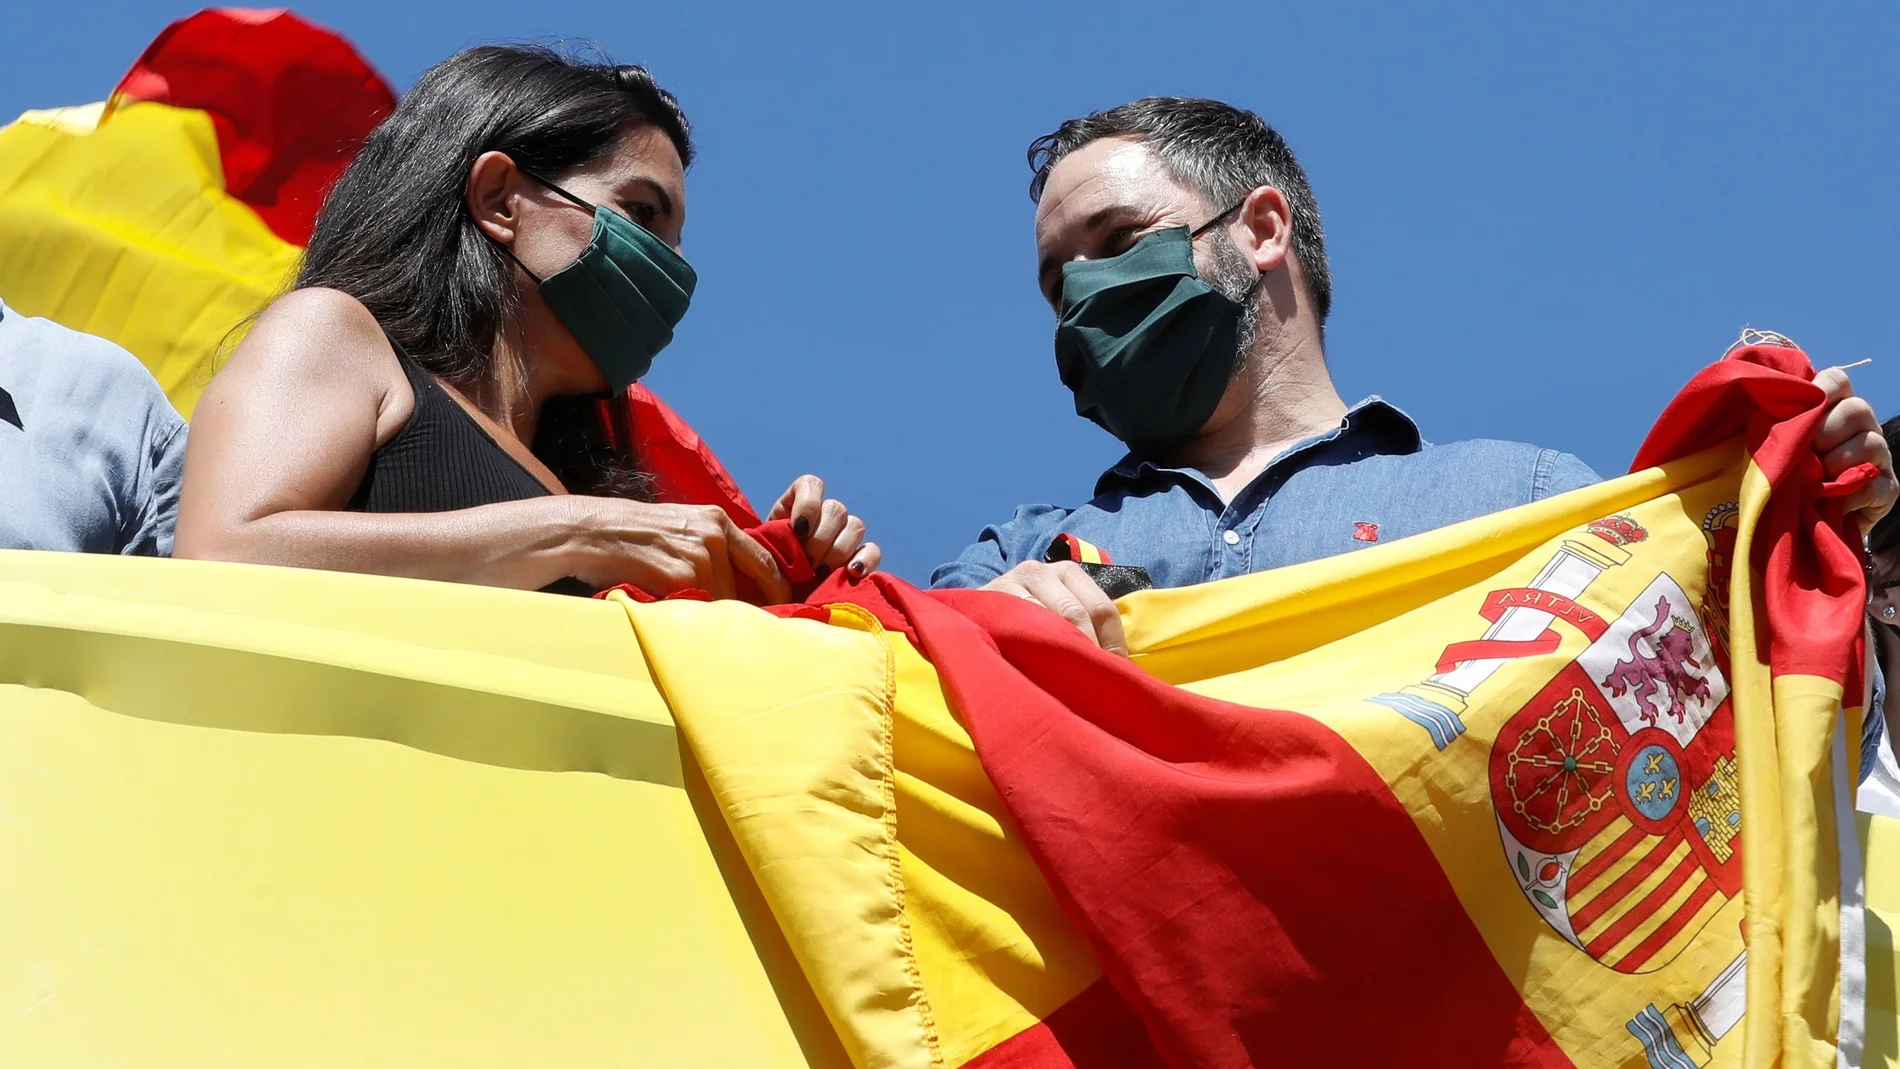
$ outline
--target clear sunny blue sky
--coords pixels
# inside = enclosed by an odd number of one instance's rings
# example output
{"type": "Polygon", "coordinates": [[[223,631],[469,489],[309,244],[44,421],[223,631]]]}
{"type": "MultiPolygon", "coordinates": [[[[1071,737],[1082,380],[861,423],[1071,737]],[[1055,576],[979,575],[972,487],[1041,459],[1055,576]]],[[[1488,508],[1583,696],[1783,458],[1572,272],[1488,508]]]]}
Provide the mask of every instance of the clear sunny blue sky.
{"type": "MultiPolygon", "coordinates": [[[[1065,118],[1153,93],[1213,96],[1258,111],[1285,134],[1309,170],[1322,208],[1337,288],[1327,353],[1348,401],[1376,391],[1410,411],[1437,441],[1483,435],[1572,450],[1606,475],[1622,471],[1661,405],[1747,323],[1789,333],[1823,363],[1876,358],[1855,380],[1884,416],[1900,409],[1900,213],[1894,202],[1900,159],[1900,5],[1620,4],[994,4],[432,3],[319,0],[296,9],[348,36],[400,89],[452,50],[491,39],[590,38],[619,60],[645,64],[683,100],[703,153],[690,175],[686,251],[702,278],[693,309],[649,381],[704,432],[762,506],[801,471],[819,472],[871,525],[893,571],[916,581],[1021,501],[1077,502],[1120,448],[1076,416],[1052,366],[1052,315],[1035,294],[1025,146],[1065,118]]],[[[95,0],[83,5],[9,3],[0,113],[100,99],[159,28],[191,7],[95,0]]]]}

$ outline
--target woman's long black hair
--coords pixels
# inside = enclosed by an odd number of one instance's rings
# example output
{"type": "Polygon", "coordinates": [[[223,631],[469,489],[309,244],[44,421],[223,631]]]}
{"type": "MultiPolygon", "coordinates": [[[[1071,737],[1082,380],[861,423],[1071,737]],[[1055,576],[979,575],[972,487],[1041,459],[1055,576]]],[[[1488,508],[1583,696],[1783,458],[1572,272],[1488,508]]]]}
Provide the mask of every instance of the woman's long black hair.
{"type": "MultiPolygon", "coordinates": [[[[465,186],[473,163],[482,153],[500,150],[528,171],[556,177],[612,152],[621,133],[640,126],[658,127],[673,142],[684,166],[693,160],[689,126],[675,99],[641,67],[588,62],[539,45],[470,47],[430,68],[368,139],[325,200],[294,285],[331,287],[356,298],[424,369],[463,389],[487,375],[497,334],[516,315],[520,303],[509,258],[477,226],[465,208],[465,186]]],[[[621,404],[602,406],[592,398],[555,398],[544,404],[533,449],[572,492],[638,497],[645,493],[621,404]],[[603,422],[603,411],[617,413],[618,427],[603,422]]]]}

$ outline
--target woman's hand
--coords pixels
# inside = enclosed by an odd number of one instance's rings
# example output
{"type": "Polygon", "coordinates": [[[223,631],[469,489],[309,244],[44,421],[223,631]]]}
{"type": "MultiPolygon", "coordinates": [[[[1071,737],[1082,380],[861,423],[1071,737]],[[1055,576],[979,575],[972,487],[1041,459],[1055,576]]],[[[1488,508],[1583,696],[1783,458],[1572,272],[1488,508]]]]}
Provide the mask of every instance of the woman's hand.
{"type": "Polygon", "coordinates": [[[791,589],[770,553],[762,545],[737,527],[719,507],[644,503],[613,498],[569,497],[578,512],[571,556],[573,576],[601,590],[625,582],[659,598],[686,589],[704,590],[718,600],[736,597],[735,575],[746,575],[759,587],[769,605],[791,601],[791,589]]]}
{"type": "Polygon", "coordinates": [[[1872,463],[1880,474],[1867,486],[1846,501],[1847,511],[1856,515],[1863,531],[1870,529],[1893,508],[1900,485],[1895,479],[1894,460],[1872,406],[1857,396],[1845,369],[1833,367],[1818,372],[1813,380],[1826,394],[1827,409],[1812,444],[1829,479],[1861,463],[1872,463]]]}
{"type": "Polygon", "coordinates": [[[881,560],[881,549],[874,543],[865,541],[866,525],[840,501],[826,498],[824,481],[813,475],[803,475],[793,482],[773,507],[767,518],[771,520],[790,518],[814,566],[834,569],[845,566],[856,578],[876,570],[881,560]]]}

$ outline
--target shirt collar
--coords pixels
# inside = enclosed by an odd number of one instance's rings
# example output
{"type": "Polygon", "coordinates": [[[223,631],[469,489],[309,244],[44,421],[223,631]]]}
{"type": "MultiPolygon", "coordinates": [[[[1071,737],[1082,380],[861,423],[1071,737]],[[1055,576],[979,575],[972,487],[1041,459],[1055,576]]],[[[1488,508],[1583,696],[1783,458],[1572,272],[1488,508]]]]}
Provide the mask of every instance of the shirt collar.
{"type": "MultiPolygon", "coordinates": [[[[1349,439],[1362,447],[1366,455],[1407,455],[1418,452],[1425,444],[1419,427],[1407,413],[1377,395],[1371,395],[1352,405],[1337,427],[1297,442],[1284,451],[1269,464],[1266,470],[1270,470],[1325,443],[1349,439]]],[[[1147,473],[1186,470],[1167,468],[1131,452],[1103,474],[1098,481],[1095,492],[1099,496],[1117,482],[1137,482],[1147,473]]]]}

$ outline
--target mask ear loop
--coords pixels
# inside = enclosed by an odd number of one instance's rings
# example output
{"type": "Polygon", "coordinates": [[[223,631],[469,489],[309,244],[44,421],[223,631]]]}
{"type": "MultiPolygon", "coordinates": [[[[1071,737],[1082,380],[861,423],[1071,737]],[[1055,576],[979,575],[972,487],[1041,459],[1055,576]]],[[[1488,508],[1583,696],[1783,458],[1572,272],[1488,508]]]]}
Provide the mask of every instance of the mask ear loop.
{"type": "MultiPolygon", "coordinates": [[[[597,210],[595,206],[578,197],[549,180],[530,170],[517,164],[517,169],[523,174],[579,207],[591,213],[597,210]]],[[[508,245],[497,242],[503,252],[521,268],[538,285],[546,281],[530,269],[514,254],[508,245]]]]}
{"type": "Polygon", "coordinates": [[[1196,239],[1204,233],[1231,215],[1246,203],[1246,197],[1243,197],[1218,214],[1208,220],[1199,227],[1190,231],[1190,240],[1196,239]]]}
{"type": "Polygon", "coordinates": [[[596,206],[580,198],[549,180],[532,171],[517,165],[520,172],[579,207],[591,213],[596,210],[596,206]]]}
{"type": "Polygon", "coordinates": [[[530,269],[514,254],[508,245],[496,242],[499,248],[525,273],[538,285],[543,284],[545,280],[530,269]]]}
{"type": "MultiPolygon", "coordinates": [[[[1227,208],[1198,227],[1190,231],[1190,241],[1194,240],[1230,216],[1245,204],[1248,197],[1244,196],[1227,208]]],[[[1264,282],[1264,272],[1257,272],[1255,280],[1240,297],[1239,301],[1243,303],[1250,299],[1264,282]]]]}

